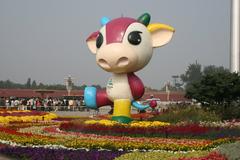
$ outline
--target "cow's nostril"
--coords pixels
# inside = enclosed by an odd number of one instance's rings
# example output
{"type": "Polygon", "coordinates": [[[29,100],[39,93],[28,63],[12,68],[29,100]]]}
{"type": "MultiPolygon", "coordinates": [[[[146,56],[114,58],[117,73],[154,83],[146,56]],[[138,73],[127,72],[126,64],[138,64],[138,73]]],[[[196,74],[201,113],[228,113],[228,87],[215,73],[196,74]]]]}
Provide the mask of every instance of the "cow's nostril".
{"type": "Polygon", "coordinates": [[[103,59],[99,59],[98,62],[98,63],[102,68],[109,69],[111,68],[107,62],[107,61],[103,59]]]}
{"type": "Polygon", "coordinates": [[[129,59],[126,57],[121,57],[117,62],[117,66],[120,67],[127,66],[129,63],[129,59]]]}

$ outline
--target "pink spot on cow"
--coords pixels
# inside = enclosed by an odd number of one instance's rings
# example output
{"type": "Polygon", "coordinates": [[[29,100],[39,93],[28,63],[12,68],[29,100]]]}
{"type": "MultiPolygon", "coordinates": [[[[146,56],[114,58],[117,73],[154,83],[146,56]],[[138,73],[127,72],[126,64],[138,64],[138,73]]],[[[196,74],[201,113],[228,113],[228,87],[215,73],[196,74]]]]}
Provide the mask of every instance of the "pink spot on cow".
{"type": "Polygon", "coordinates": [[[97,93],[96,98],[97,106],[100,107],[100,106],[113,105],[113,102],[108,99],[106,92],[106,90],[98,90],[97,93]]]}
{"type": "Polygon", "coordinates": [[[129,85],[131,89],[131,90],[134,100],[136,100],[140,99],[143,95],[145,91],[144,85],[143,84],[140,78],[135,75],[134,73],[129,73],[127,74],[128,78],[129,85]]]}
{"type": "Polygon", "coordinates": [[[118,18],[113,20],[106,24],[106,40],[107,44],[114,43],[121,43],[125,33],[129,25],[135,22],[137,22],[138,21],[132,18],[124,17],[120,17],[122,18],[118,18]]]}

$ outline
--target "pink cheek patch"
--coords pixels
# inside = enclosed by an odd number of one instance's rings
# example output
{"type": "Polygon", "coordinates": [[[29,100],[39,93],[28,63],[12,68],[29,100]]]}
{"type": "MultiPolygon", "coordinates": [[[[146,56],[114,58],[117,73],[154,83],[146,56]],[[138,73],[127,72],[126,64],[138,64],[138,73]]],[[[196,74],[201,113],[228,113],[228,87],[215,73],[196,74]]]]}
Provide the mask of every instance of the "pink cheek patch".
{"type": "Polygon", "coordinates": [[[137,22],[138,21],[132,18],[122,17],[123,18],[118,18],[113,20],[106,24],[106,42],[107,44],[114,43],[121,43],[123,39],[125,33],[129,25],[135,22],[137,22]]]}

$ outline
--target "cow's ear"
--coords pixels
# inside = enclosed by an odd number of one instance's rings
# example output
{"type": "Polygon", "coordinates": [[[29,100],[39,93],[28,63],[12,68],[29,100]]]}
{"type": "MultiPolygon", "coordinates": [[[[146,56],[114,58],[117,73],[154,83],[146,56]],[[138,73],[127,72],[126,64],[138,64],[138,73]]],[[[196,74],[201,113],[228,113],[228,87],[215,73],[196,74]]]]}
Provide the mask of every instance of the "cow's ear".
{"type": "Polygon", "coordinates": [[[97,32],[93,32],[87,39],[86,41],[89,49],[93,54],[96,54],[97,49],[96,44],[96,40],[99,33],[98,30],[97,32]]]}
{"type": "Polygon", "coordinates": [[[175,31],[173,27],[163,24],[156,23],[154,24],[149,24],[147,27],[150,33],[151,33],[152,41],[152,47],[154,47],[154,48],[162,46],[168,43],[172,38],[173,34],[175,31]]]}

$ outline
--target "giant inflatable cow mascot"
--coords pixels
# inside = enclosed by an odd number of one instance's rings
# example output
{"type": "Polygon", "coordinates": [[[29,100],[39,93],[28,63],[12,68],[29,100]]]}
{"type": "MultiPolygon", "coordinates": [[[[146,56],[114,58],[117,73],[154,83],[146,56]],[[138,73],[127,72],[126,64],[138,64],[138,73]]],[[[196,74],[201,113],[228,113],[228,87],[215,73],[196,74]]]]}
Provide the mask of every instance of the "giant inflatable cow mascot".
{"type": "Polygon", "coordinates": [[[105,17],[101,20],[102,25],[101,29],[91,34],[87,39],[87,44],[91,52],[96,55],[96,63],[104,70],[112,73],[112,75],[107,83],[106,90],[98,90],[94,87],[86,87],[84,91],[84,98],[86,106],[90,108],[96,109],[102,106],[109,105],[114,105],[112,119],[113,120],[123,123],[128,123],[132,120],[130,114],[131,110],[131,106],[135,107],[140,110],[143,110],[149,107],[149,105],[142,105],[136,101],[144,95],[144,86],[140,78],[136,76],[134,72],[137,72],[147,65],[152,56],[154,48],[163,46],[169,42],[173,36],[174,30],[172,27],[164,24],[156,23],[150,23],[150,15],[147,12],[137,19],[126,17],[122,17],[111,20],[105,17]]]}

